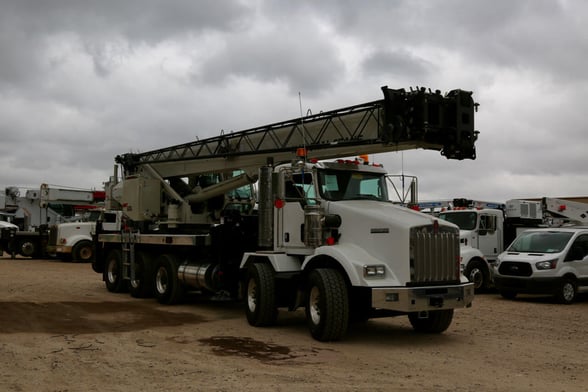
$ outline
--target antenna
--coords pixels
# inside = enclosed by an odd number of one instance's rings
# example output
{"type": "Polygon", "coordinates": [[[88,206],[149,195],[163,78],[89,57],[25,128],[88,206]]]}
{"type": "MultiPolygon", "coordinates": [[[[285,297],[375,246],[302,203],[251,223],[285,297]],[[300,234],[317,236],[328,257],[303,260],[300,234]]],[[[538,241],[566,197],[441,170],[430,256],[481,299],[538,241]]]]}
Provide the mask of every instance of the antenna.
{"type": "Polygon", "coordinates": [[[299,106],[301,122],[302,132],[303,143],[303,147],[305,152],[304,157],[304,162],[306,163],[306,137],[305,132],[304,119],[303,115],[302,106],[301,94],[300,92],[298,93],[299,97],[299,106]]]}

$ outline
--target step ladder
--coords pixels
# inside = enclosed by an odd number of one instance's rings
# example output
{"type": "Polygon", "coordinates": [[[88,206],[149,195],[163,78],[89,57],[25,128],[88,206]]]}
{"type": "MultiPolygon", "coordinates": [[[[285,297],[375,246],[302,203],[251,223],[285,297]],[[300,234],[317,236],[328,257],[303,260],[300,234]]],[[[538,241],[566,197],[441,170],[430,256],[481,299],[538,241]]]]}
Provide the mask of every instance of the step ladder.
{"type": "Polygon", "coordinates": [[[128,230],[124,230],[121,234],[122,258],[122,275],[124,279],[135,280],[135,245],[139,231],[128,230]]]}

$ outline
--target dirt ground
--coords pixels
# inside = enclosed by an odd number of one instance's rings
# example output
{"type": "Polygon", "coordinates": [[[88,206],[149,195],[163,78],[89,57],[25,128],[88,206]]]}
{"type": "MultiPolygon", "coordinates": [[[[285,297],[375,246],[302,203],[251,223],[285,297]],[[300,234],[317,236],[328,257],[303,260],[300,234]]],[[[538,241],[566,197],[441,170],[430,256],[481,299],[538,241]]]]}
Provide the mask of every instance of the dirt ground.
{"type": "Polygon", "coordinates": [[[184,305],[165,307],[150,299],[135,299],[126,294],[107,293],[99,274],[94,273],[89,264],[76,264],[49,260],[11,259],[5,256],[0,259],[0,391],[354,391],[585,391],[588,387],[588,373],[584,370],[588,357],[588,298],[568,306],[560,305],[549,298],[522,296],[515,301],[504,300],[494,293],[477,295],[472,308],[457,311],[450,329],[442,335],[423,335],[414,333],[405,317],[372,320],[353,327],[343,342],[321,343],[312,339],[305,325],[303,312],[281,312],[278,327],[254,328],[248,325],[240,304],[227,302],[216,303],[192,298],[184,305]]]}

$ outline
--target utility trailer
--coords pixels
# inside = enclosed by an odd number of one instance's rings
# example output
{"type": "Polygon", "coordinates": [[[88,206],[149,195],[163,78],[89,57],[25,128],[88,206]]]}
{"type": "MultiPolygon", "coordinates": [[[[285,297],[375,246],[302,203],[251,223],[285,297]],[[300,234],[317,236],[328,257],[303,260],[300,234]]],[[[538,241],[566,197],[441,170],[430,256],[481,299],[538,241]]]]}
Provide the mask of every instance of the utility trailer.
{"type": "Polygon", "coordinates": [[[407,315],[415,331],[441,333],[451,325],[454,309],[472,306],[474,288],[460,272],[459,229],[454,224],[395,205],[388,198],[386,170],[365,160],[341,157],[416,149],[436,150],[449,159],[475,159],[475,142],[479,133],[474,128],[475,104],[471,92],[455,89],[444,95],[424,89],[396,90],[383,87],[384,99],[144,153],[128,153],[116,157],[115,173],[106,184],[106,210],[111,216],[96,225],[94,271],[100,273],[109,292],[129,291],[135,297],[154,296],[162,305],[180,302],[187,291],[197,291],[215,298],[244,299],[247,321],[254,326],[274,325],[280,309],[294,310],[304,307],[310,334],[319,341],[341,340],[351,322],[377,317],[407,315]]]}

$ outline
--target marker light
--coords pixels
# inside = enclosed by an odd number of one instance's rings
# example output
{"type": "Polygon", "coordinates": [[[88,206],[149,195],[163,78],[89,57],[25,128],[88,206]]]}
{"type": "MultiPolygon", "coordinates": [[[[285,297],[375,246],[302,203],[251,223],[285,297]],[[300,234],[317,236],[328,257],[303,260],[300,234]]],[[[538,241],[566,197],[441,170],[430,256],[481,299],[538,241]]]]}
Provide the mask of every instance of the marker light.
{"type": "Polygon", "coordinates": [[[285,203],[285,201],[281,199],[277,198],[274,202],[274,207],[280,209],[284,207],[285,203]]]}
{"type": "Polygon", "coordinates": [[[306,157],[306,149],[304,148],[297,148],[296,152],[296,156],[300,158],[302,158],[306,157]]]}
{"type": "Polygon", "coordinates": [[[335,245],[336,241],[334,237],[330,236],[328,238],[327,236],[325,243],[326,241],[326,245],[330,246],[335,245]]]}

